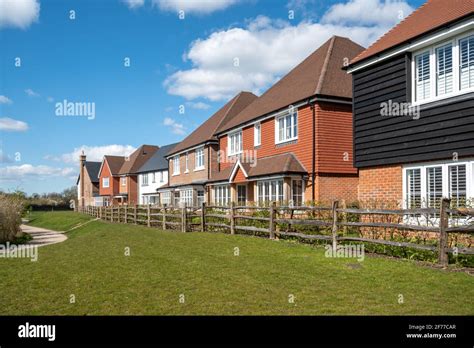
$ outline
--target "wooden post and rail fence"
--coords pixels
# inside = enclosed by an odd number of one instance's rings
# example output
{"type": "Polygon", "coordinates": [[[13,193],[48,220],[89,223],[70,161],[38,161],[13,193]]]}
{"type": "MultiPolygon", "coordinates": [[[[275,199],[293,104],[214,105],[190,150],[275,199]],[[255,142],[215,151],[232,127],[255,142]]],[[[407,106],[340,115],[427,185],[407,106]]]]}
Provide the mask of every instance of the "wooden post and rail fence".
{"type": "Polygon", "coordinates": [[[449,199],[441,199],[440,208],[425,208],[390,210],[382,209],[365,209],[347,208],[344,201],[340,209],[339,202],[334,201],[331,207],[317,206],[278,206],[273,202],[267,206],[236,206],[233,202],[229,206],[209,205],[203,204],[199,207],[172,207],[147,205],[94,207],[95,206],[79,207],[78,211],[109,222],[138,224],[167,230],[171,229],[183,232],[194,231],[228,231],[231,235],[239,232],[268,235],[270,239],[286,237],[328,241],[336,251],[338,243],[344,241],[363,242],[437,252],[438,256],[438,263],[444,266],[448,264],[448,253],[474,255],[474,249],[469,241],[467,246],[449,248],[448,243],[448,234],[465,234],[471,237],[474,232],[474,209],[451,209],[449,199]],[[345,233],[351,229],[389,229],[397,231],[407,231],[413,234],[425,232],[436,235],[437,245],[355,236],[345,233]],[[369,221],[361,216],[394,216],[399,218],[397,224],[390,221],[369,221]],[[414,224],[413,220],[429,216],[433,217],[437,223],[414,224]],[[454,221],[453,216],[464,218],[468,223],[460,225],[450,226],[450,221],[454,221]],[[327,229],[331,233],[306,233],[308,228],[316,230],[327,229]],[[319,213],[325,213],[327,218],[306,218],[319,213]],[[294,231],[294,226],[302,226],[306,228],[305,232],[294,231]],[[304,218],[299,217],[294,213],[306,213],[310,213],[304,218]],[[348,215],[359,216],[353,221],[349,221],[348,215]]]}

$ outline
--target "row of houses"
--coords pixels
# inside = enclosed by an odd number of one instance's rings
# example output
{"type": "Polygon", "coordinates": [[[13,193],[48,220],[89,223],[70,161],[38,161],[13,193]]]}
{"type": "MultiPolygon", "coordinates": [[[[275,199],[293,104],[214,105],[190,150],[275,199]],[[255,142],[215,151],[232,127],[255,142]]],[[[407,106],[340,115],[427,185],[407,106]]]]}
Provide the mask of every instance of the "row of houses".
{"type": "Polygon", "coordinates": [[[81,156],[81,169],[78,181],[79,205],[141,204],[198,205],[202,202],[225,204],[232,202],[243,204],[279,201],[300,205],[310,201],[355,200],[376,200],[396,202],[409,207],[434,206],[443,197],[450,197],[461,205],[474,196],[474,0],[430,0],[366,49],[347,38],[335,36],[331,38],[259,97],[249,92],[241,92],[229,101],[180,143],[163,146],[143,145],[128,157],[105,156],[102,162],[87,162],[85,155],[81,156]]]}

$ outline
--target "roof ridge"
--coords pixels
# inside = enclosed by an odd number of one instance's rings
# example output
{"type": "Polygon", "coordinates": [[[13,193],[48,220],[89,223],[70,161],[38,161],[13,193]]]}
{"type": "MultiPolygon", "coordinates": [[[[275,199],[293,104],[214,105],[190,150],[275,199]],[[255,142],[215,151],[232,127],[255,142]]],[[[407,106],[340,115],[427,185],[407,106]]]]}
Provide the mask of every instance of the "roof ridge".
{"type": "Polygon", "coordinates": [[[322,87],[329,63],[330,57],[332,53],[336,36],[331,36],[329,46],[327,50],[326,55],[321,71],[316,88],[314,94],[320,94],[322,87]]]}
{"type": "Polygon", "coordinates": [[[215,134],[218,129],[219,129],[223,122],[226,118],[228,114],[235,104],[243,92],[244,91],[240,91],[231,101],[232,102],[231,104],[225,112],[223,116],[213,131],[213,135],[215,134]]]}

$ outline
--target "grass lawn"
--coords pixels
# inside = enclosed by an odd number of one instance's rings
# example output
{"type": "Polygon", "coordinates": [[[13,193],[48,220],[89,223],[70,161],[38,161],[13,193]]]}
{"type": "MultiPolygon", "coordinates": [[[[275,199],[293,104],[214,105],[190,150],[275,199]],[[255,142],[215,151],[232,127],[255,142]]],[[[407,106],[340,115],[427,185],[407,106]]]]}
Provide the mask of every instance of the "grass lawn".
{"type": "MultiPolygon", "coordinates": [[[[220,234],[171,232],[137,226],[95,221],[68,233],[69,239],[65,242],[40,248],[38,263],[25,259],[0,259],[0,314],[27,315],[139,315],[245,315],[312,315],[357,314],[366,315],[385,314],[390,315],[431,314],[474,314],[474,277],[458,272],[450,272],[423,267],[410,261],[367,256],[358,268],[350,266],[359,263],[353,259],[331,259],[324,256],[324,248],[283,241],[272,241],[261,238],[220,234]],[[130,248],[131,256],[125,256],[125,248],[130,248]],[[234,248],[239,248],[240,256],[234,256],[234,248]],[[75,296],[75,303],[70,303],[71,294],[75,296]],[[184,295],[184,303],[179,303],[180,295],[184,295]],[[294,295],[294,303],[289,303],[289,297],[294,295]],[[403,296],[403,303],[399,303],[399,295],[403,296]]],[[[87,218],[83,215],[68,212],[36,214],[31,224],[65,230],[87,218]]]]}

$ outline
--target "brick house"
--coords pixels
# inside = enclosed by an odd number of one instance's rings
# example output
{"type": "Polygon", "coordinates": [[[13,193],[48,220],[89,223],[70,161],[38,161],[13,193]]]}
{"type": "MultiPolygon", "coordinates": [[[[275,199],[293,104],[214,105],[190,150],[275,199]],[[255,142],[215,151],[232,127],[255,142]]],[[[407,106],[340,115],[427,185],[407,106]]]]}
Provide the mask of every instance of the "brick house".
{"type": "Polygon", "coordinates": [[[167,156],[169,163],[169,185],[160,189],[161,201],[162,204],[177,206],[181,204],[191,205],[195,205],[207,200],[205,184],[218,172],[217,156],[219,144],[215,134],[223,124],[231,119],[257,98],[254,94],[247,92],[241,92],[228,102],[169,152],[167,156]]]}
{"type": "Polygon", "coordinates": [[[450,197],[457,206],[474,199],[474,0],[430,0],[393,28],[367,49],[352,60],[348,68],[353,77],[354,123],[354,164],[359,170],[359,200],[364,201],[386,201],[406,208],[425,207],[437,207],[442,197],[450,197]]]}
{"type": "Polygon", "coordinates": [[[352,80],[342,68],[344,64],[365,49],[347,38],[333,36],[251,104],[219,129],[217,133],[220,151],[219,174],[214,176],[209,184],[211,201],[218,203],[241,202],[256,202],[260,203],[272,201],[289,202],[300,205],[308,201],[327,201],[335,199],[357,200],[358,170],[352,166],[352,80]]]}
{"type": "Polygon", "coordinates": [[[78,195],[78,207],[91,206],[102,206],[102,199],[99,193],[99,182],[98,173],[100,169],[101,162],[86,161],[86,156],[83,152],[80,157],[80,169],[78,178],[76,182],[77,189],[78,195]]]}
{"type": "Polygon", "coordinates": [[[138,175],[137,171],[159,149],[157,146],[149,145],[142,145],[129,156],[111,156],[105,155],[98,174],[100,181],[99,191],[104,201],[104,205],[126,205],[139,204],[138,197],[138,184],[137,186],[138,175]]]}

